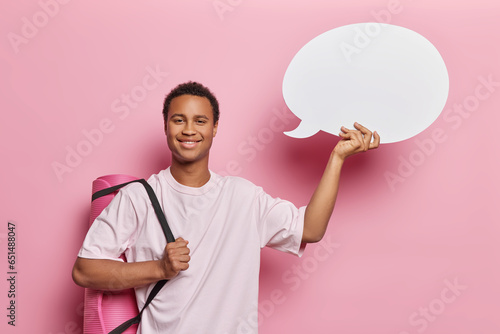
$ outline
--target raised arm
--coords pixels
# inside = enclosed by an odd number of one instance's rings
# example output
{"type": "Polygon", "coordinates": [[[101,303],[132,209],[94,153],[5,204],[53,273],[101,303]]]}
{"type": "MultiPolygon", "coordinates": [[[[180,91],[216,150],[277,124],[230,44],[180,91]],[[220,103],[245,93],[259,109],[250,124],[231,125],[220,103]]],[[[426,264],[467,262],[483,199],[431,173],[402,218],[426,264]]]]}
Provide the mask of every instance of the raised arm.
{"type": "Polygon", "coordinates": [[[136,287],[175,277],[180,271],[188,269],[190,257],[189,254],[188,241],[178,237],[175,242],[168,243],[164,251],[163,258],[155,261],[133,262],[134,263],[121,262],[112,260],[77,258],[72,273],[74,282],[83,287],[102,290],[118,290],[136,287]]]}
{"type": "Polygon", "coordinates": [[[354,124],[355,129],[352,130],[342,127],[339,135],[342,139],[337,144],[332,152],[322,177],[318,186],[312,196],[305,212],[304,229],[302,242],[311,243],[320,241],[324,235],[336,201],[338,191],[341,169],[345,159],[354,154],[377,148],[380,143],[380,138],[377,132],[372,132],[358,123],[354,124]]]}

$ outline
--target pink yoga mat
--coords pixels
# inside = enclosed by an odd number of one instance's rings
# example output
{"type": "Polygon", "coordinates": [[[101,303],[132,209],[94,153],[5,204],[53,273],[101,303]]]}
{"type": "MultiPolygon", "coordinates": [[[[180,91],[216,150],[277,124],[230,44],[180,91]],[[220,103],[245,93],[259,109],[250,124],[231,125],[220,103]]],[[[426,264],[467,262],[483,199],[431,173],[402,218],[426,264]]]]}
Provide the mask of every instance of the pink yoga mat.
{"type": "MultiPolygon", "coordinates": [[[[130,289],[119,291],[106,291],[89,289],[85,289],[84,327],[83,334],[106,334],[127,320],[136,316],[138,313],[134,289],[130,289]]],[[[100,190],[137,179],[131,176],[117,174],[119,175],[109,175],[100,177],[93,182],[92,187],[92,194],[100,190]]],[[[102,212],[115,196],[115,193],[109,195],[103,196],[93,201],[91,205],[91,211],[89,225],[90,226],[98,215],[102,212]]],[[[133,325],[123,333],[129,334],[137,333],[137,325],[133,325]]]]}

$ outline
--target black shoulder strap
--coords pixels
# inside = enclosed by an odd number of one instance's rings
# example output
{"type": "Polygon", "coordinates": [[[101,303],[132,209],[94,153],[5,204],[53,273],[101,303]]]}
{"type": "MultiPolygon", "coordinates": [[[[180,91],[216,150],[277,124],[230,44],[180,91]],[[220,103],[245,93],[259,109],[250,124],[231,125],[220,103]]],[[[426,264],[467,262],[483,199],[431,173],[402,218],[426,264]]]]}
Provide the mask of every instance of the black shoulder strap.
{"type": "Polygon", "coordinates": [[[92,201],[103,196],[108,195],[133,182],[138,182],[142,184],[145,188],[153,206],[156,215],[161,225],[163,231],[168,242],[174,242],[175,239],[170,229],[167,221],[154,191],[147,181],[143,179],[138,179],[121,184],[106,188],[96,192],[92,196],[92,201]]]}
{"type": "MultiPolygon", "coordinates": [[[[147,181],[143,179],[139,179],[111,187],[98,191],[92,195],[92,201],[100,197],[113,193],[124,186],[134,182],[140,182],[145,187],[154,209],[156,215],[161,225],[163,231],[167,240],[167,243],[175,241],[175,239],[170,229],[165,216],[154,191],[147,181]]],[[[141,317],[144,310],[150,303],[162,288],[168,280],[158,281],[150,293],[143,307],[137,316],[123,323],[110,332],[108,334],[120,334],[134,324],[138,324],[141,320],[141,317]]]]}
{"type": "Polygon", "coordinates": [[[131,326],[134,324],[138,324],[141,320],[141,317],[144,310],[150,303],[162,288],[168,280],[160,280],[162,281],[158,281],[150,293],[143,307],[137,316],[126,321],[107,334],[121,334],[131,326]]]}

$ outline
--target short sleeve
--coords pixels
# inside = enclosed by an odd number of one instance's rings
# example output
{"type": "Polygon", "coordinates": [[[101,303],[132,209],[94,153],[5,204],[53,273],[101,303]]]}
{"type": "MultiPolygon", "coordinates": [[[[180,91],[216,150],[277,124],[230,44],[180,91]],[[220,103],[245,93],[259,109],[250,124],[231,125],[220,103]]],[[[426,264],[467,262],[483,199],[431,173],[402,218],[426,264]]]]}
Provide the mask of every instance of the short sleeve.
{"type": "Polygon", "coordinates": [[[122,188],[100,215],[95,219],[88,232],[78,255],[79,257],[93,259],[108,259],[122,261],[119,257],[127,250],[136,234],[139,222],[138,215],[129,195],[122,188]]]}
{"type": "Polygon", "coordinates": [[[263,191],[259,186],[257,189],[256,198],[258,213],[258,217],[257,226],[261,242],[261,247],[267,246],[277,250],[301,256],[305,248],[305,244],[302,244],[303,227],[306,206],[298,208],[291,202],[278,198],[274,198],[263,191]]]}

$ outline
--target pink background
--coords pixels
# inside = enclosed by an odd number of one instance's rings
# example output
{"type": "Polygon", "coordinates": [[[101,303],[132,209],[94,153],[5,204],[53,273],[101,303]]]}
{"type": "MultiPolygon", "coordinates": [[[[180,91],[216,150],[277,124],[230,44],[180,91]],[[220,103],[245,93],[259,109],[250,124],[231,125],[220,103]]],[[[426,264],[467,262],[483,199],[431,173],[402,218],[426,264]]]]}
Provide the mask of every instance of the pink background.
{"type": "Polygon", "coordinates": [[[124,173],[145,178],[169,165],[169,155],[162,130],[161,106],[165,94],[180,81],[197,80],[209,86],[219,98],[222,110],[219,131],[212,151],[211,170],[242,176],[264,187],[270,194],[291,200],[297,205],[305,205],[318,182],[328,156],[338,138],[324,133],[303,140],[288,138],[281,131],[294,129],[299,121],[285,106],[281,91],[282,77],[293,55],[308,41],[323,32],[346,24],[383,20],[412,29],[429,39],[440,51],[448,67],[451,91],[444,113],[427,130],[415,137],[348,160],[343,172],[339,199],[327,235],[320,244],[309,246],[302,260],[270,250],[263,250],[261,281],[260,333],[412,334],[416,333],[499,334],[500,287],[498,137],[500,86],[480,87],[483,99],[476,98],[480,77],[500,82],[500,5],[496,0],[455,1],[431,0],[369,1],[295,1],[233,0],[68,2],[57,6],[50,0],[18,2],[2,1],[0,26],[1,86],[0,146],[2,159],[0,229],[0,268],[7,273],[7,221],[17,222],[17,325],[7,326],[7,278],[0,279],[0,333],[81,333],[83,290],[71,281],[71,268],[86,231],[92,179],[105,174],[124,173]],[[53,167],[54,163],[66,164],[68,148],[86,153],[58,178],[53,167]],[[473,111],[459,114],[452,107],[465,103],[473,111]],[[120,101],[123,94],[133,95],[133,108],[120,101]],[[94,144],[86,144],[85,132],[95,133],[94,144]],[[107,121],[102,138],[94,130],[107,121]],[[223,14],[214,9],[216,4],[228,6],[223,14]],[[149,76],[148,69],[161,72],[155,80],[149,76]],[[34,19],[39,28],[26,28],[34,19]],[[379,14],[393,10],[390,18],[379,14]],[[18,45],[8,40],[18,36],[18,45]]]}

